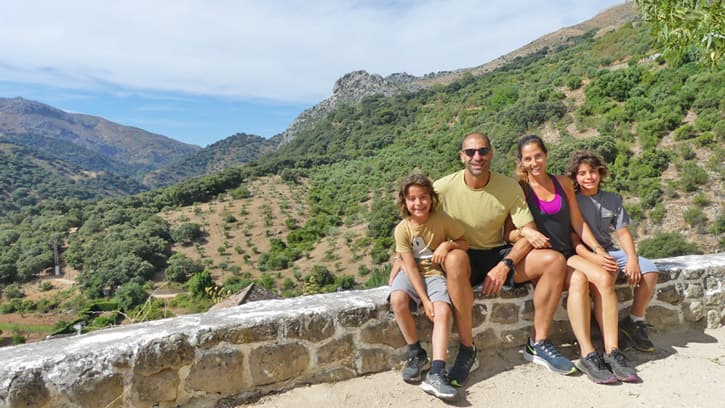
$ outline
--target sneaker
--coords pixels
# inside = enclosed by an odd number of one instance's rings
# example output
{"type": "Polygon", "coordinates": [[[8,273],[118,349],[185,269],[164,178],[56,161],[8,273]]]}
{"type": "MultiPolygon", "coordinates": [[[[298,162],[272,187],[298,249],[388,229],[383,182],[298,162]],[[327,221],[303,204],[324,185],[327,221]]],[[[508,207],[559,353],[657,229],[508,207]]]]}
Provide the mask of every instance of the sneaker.
{"type": "Polygon", "coordinates": [[[572,374],[576,372],[576,368],[573,363],[558,352],[550,340],[546,339],[534,344],[531,343],[531,339],[529,338],[524,349],[524,358],[528,361],[545,366],[550,371],[566,375],[572,374]]]}
{"type": "Polygon", "coordinates": [[[430,368],[430,361],[424,349],[422,352],[413,354],[409,353],[406,362],[406,364],[402,371],[403,380],[407,382],[419,382],[422,378],[421,372],[430,368]]]}
{"type": "Polygon", "coordinates": [[[634,322],[631,317],[627,316],[620,322],[619,327],[620,332],[630,346],[639,351],[646,352],[654,352],[654,346],[647,334],[647,327],[653,327],[642,321],[634,322]]]}
{"type": "Polygon", "coordinates": [[[444,400],[454,400],[457,395],[457,390],[451,384],[444,370],[439,373],[428,373],[425,379],[420,386],[425,392],[444,400]]]}
{"type": "Polygon", "coordinates": [[[594,351],[579,359],[578,369],[588,376],[594,383],[601,384],[612,384],[618,382],[617,378],[609,369],[601,354],[595,351],[594,351]]]}
{"type": "Polygon", "coordinates": [[[455,387],[461,387],[471,372],[477,369],[479,365],[476,346],[473,344],[473,352],[471,353],[463,351],[460,347],[455,361],[448,372],[448,378],[450,379],[450,383],[455,387]]]}
{"type": "Polygon", "coordinates": [[[639,382],[640,380],[635,369],[627,366],[626,358],[622,352],[618,348],[614,348],[611,352],[604,355],[604,360],[609,366],[611,370],[618,379],[624,382],[639,382]]]}

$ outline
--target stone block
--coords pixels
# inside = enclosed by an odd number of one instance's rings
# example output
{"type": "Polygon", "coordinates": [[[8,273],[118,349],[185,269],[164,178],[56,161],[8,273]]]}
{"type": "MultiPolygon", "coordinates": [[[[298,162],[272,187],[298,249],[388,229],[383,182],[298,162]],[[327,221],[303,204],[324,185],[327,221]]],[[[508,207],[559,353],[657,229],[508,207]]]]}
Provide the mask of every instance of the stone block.
{"type": "Polygon", "coordinates": [[[691,322],[696,322],[701,320],[704,316],[704,305],[699,301],[694,301],[690,302],[686,302],[682,305],[683,309],[684,315],[685,320],[691,322]]]}
{"type": "Polygon", "coordinates": [[[519,306],[514,303],[493,303],[490,319],[491,322],[507,324],[514,323],[518,321],[518,312],[519,306]]]}
{"type": "Polygon", "coordinates": [[[355,372],[352,368],[340,367],[336,367],[334,368],[324,369],[310,373],[308,376],[303,377],[297,382],[303,384],[328,383],[346,380],[355,377],[355,372]]]}
{"type": "Polygon", "coordinates": [[[704,296],[704,291],[702,285],[698,283],[688,283],[685,287],[684,295],[686,299],[700,299],[704,296]]]}
{"type": "Polygon", "coordinates": [[[137,354],[134,362],[134,366],[136,373],[147,376],[161,371],[168,368],[177,368],[192,363],[194,356],[194,349],[188,342],[186,336],[179,334],[175,334],[162,339],[155,340],[145,345],[141,346],[137,354]]]}
{"type": "Polygon", "coordinates": [[[501,330],[499,337],[499,347],[509,348],[512,347],[517,347],[521,346],[526,343],[529,335],[529,330],[524,330],[517,329],[513,330],[501,330]]]}
{"type": "Polygon", "coordinates": [[[302,316],[289,320],[284,323],[284,335],[288,338],[296,338],[313,342],[318,342],[332,336],[335,331],[334,323],[332,317],[316,313],[302,316]]]}
{"type": "Polygon", "coordinates": [[[672,280],[676,280],[678,278],[679,274],[679,270],[664,270],[660,267],[658,267],[659,271],[658,276],[658,284],[668,282],[672,280]]]}
{"type": "Polygon", "coordinates": [[[495,348],[499,346],[500,340],[495,330],[491,328],[487,328],[481,332],[474,335],[473,341],[476,346],[480,349],[486,349],[495,348]]]}
{"type": "Polygon", "coordinates": [[[384,350],[378,349],[360,349],[358,354],[360,362],[360,368],[359,373],[360,375],[382,371],[390,369],[391,365],[388,357],[388,353],[384,350]]]}
{"type": "Polygon", "coordinates": [[[354,327],[360,327],[366,322],[376,317],[376,312],[375,308],[363,307],[358,307],[339,312],[336,318],[340,325],[347,328],[354,327]]]}
{"type": "Polygon", "coordinates": [[[661,288],[657,288],[655,291],[655,295],[656,299],[673,305],[677,305],[681,303],[683,299],[683,297],[677,289],[675,285],[672,285],[661,288]]]}
{"type": "Polygon", "coordinates": [[[725,306],[725,291],[713,291],[713,292],[705,295],[704,299],[705,305],[710,306],[725,306]]]}
{"type": "Polygon", "coordinates": [[[323,345],[317,350],[317,364],[326,364],[336,362],[343,366],[354,367],[353,359],[355,346],[353,342],[353,338],[351,334],[348,334],[338,339],[334,339],[323,345]]]}
{"type": "Polygon", "coordinates": [[[520,318],[525,321],[533,321],[534,319],[534,311],[535,313],[533,300],[527,300],[521,305],[520,312],[520,318]]]}
{"type": "Polygon", "coordinates": [[[632,287],[628,285],[623,285],[625,286],[616,286],[615,291],[618,303],[621,303],[629,301],[633,299],[633,292],[632,287]]]}
{"type": "Polygon", "coordinates": [[[680,324],[680,311],[670,309],[656,305],[650,305],[647,310],[647,321],[655,327],[659,329],[680,324]]]}
{"type": "Polygon", "coordinates": [[[384,344],[396,348],[404,346],[406,343],[395,321],[383,321],[368,325],[360,330],[361,341],[370,344],[384,344]]]}
{"type": "Polygon", "coordinates": [[[715,329],[719,328],[722,324],[722,313],[717,310],[713,309],[707,311],[707,328],[711,329],[715,329]]]}
{"type": "Polygon", "coordinates": [[[682,278],[685,280],[694,280],[702,278],[705,272],[705,270],[701,268],[697,268],[699,269],[690,270],[686,270],[682,272],[682,278]]]}
{"type": "Polygon", "coordinates": [[[178,371],[169,368],[148,376],[138,375],[134,375],[131,387],[130,397],[133,402],[132,406],[154,406],[160,402],[176,400],[179,381],[178,371]]]}
{"type": "Polygon", "coordinates": [[[201,391],[209,393],[219,393],[224,395],[228,395],[245,391],[247,382],[244,360],[244,355],[239,349],[229,346],[224,346],[213,349],[200,351],[191,367],[185,383],[185,388],[195,391],[201,391]]]}
{"type": "Polygon", "coordinates": [[[477,327],[481,325],[485,322],[488,313],[488,309],[486,305],[478,303],[473,305],[472,320],[472,326],[473,328],[477,327]]]}
{"type": "Polygon", "coordinates": [[[217,333],[217,338],[222,341],[233,344],[244,344],[269,341],[277,338],[279,328],[277,322],[265,322],[251,327],[237,327],[225,329],[223,332],[217,333]]]}
{"type": "Polygon", "coordinates": [[[530,288],[533,292],[533,286],[528,284],[524,284],[526,285],[516,286],[511,288],[507,288],[501,291],[499,295],[500,298],[505,299],[522,298],[528,296],[530,288]]]}
{"type": "Polygon", "coordinates": [[[415,316],[416,329],[418,334],[419,339],[426,340],[430,340],[432,336],[433,324],[427,317],[423,312],[422,314],[415,316]]]}
{"type": "Polygon", "coordinates": [[[723,281],[712,276],[708,276],[705,280],[705,289],[708,291],[712,291],[723,290],[722,285],[723,287],[723,281]]]}
{"type": "Polygon", "coordinates": [[[116,406],[121,406],[121,399],[117,397],[122,395],[124,391],[123,375],[116,373],[107,376],[95,370],[91,370],[84,373],[73,388],[68,394],[69,399],[74,405],[82,407],[89,407],[93,406],[106,407],[115,400],[117,401],[116,406]]]}
{"type": "Polygon", "coordinates": [[[307,370],[310,364],[310,356],[308,351],[303,345],[296,343],[288,343],[286,344],[277,344],[261,346],[250,353],[249,360],[251,374],[252,384],[254,386],[264,385],[284,381],[298,376],[307,370]]]}
{"type": "Polygon", "coordinates": [[[50,394],[43,379],[41,369],[29,369],[18,373],[9,384],[7,396],[5,402],[9,403],[9,407],[38,407],[45,406],[50,401],[50,394]]]}

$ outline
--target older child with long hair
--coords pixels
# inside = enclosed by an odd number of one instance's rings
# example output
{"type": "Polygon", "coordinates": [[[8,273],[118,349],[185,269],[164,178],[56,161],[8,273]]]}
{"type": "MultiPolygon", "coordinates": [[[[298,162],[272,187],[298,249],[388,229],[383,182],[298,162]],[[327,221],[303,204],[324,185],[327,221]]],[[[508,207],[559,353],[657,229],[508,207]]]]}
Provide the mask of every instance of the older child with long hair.
{"type": "MultiPolygon", "coordinates": [[[[582,215],[591,228],[600,246],[592,248],[579,245],[576,249],[578,254],[596,263],[600,262],[604,253],[616,259],[619,276],[628,280],[629,284],[635,286],[634,297],[629,316],[625,317],[619,324],[619,331],[632,347],[640,351],[653,352],[654,346],[647,334],[645,313],[655,289],[658,278],[658,271],[656,265],[648,259],[638,256],[632,236],[628,228],[630,219],[623,206],[621,196],[611,192],[601,191],[601,182],[609,173],[605,162],[597,153],[590,151],[577,151],[572,154],[567,171],[570,178],[574,181],[576,196],[582,215]],[[621,249],[615,245],[612,238],[613,234],[617,236],[621,249]]],[[[598,321],[601,321],[601,300],[595,297],[595,312],[598,321]]]]}
{"type": "Polygon", "coordinates": [[[543,236],[536,240],[527,239],[534,245],[544,245],[562,253],[567,260],[568,275],[565,283],[568,287],[567,310],[572,328],[579,344],[581,355],[578,367],[595,383],[611,383],[617,380],[631,382],[639,381],[636,371],[627,365],[625,355],[619,350],[618,339],[617,297],[614,288],[614,277],[607,270],[616,269],[616,265],[611,257],[602,255],[599,263],[595,263],[576,253],[572,236],[576,236],[595,249],[600,245],[582,218],[575,195],[572,181],[567,176],[553,176],[547,173],[547,149],[542,139],[534,134],[520,139],[518,143],[518,175],[537,228],[543,236]],[[592,344],[590,331],[591,311],[589,292],[590,282],[601,301],[601,319],[605,350],[602,356],[592,344]]]}
{"type": "Polygon", "coordinates": [[[464,227],[437,208],[438,196],[429,177],[414,173],[402,181],[397,201],[403,219],[396,227],[394,232],[396,251],[400,256],[404,273],[397,273],[392,282],[390,301],[398,324],[408,346],[408,356],[402,379],[408,382],[421,380],[421,370],[427,366],[428,358],[420,344],[410,306],[411,302],[422,306],[426,315],[433,323],[432,343],[433,359],[430,370],[421,384],[423,390],[442,399],[456,399],[457,391],[450,383],[445,368],[445,360],[452,312],[447,290],[445,273],[442,266],[449,251],[453,249],[467,250],[468,244],[464,237],[464,227]]]}

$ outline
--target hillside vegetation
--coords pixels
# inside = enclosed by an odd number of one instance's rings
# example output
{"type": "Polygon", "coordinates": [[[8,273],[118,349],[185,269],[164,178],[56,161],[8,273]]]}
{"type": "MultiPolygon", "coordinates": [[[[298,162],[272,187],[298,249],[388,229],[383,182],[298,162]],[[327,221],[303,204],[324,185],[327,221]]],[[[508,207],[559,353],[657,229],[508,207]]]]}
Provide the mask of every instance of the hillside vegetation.
{"type": "Polygon", "coordinates": [[[549,143],[551,172],[561,172],[571,151],[585,147],[599,151],[609,163],[612,174],[607,187],[621,192],[634,222],[641,253],[654,257],[724,250],[725,219],[723,215],[725,75],[722,69],[699,66],[686,57],[668,64],[650,48],[649,26],[635,21],[609,33],[589,32],[553,49],[545,48],[476,77],[468,73],[452,83],[388,97],[372,96],[357,104],[340,106],[324,118],[299,130],[289,143],[242,168],[233,168],[158,190],[89,205],[69,200],[46,201],[5,218],[0,227],[0,281],[4,285],[1,311],[40,311],[85,308],[78,312],[94,327],[120,322],[127,316],[145,320],[164,316],[169,306],[180,312],[202,310],[231,291],[253,281],[287,296],[386,283],[393,227],[398,220],[392,194],[402,177],[415,169],[436,178],[461,168],[457,157],[462,136],[477,129],[491,135],[495,151],[494,170],[513,175],[515,141],[524,134],[538,133],[549,143]],[[63,243],[61,261],[79,272],[77,295],[42,304],[22,298],[23,286],[14,282],[31,282],[53,265],[52,241],[63,243]],[[182,293],[172,301],[147,300],[149,293],[161,286],[182,293]]]}

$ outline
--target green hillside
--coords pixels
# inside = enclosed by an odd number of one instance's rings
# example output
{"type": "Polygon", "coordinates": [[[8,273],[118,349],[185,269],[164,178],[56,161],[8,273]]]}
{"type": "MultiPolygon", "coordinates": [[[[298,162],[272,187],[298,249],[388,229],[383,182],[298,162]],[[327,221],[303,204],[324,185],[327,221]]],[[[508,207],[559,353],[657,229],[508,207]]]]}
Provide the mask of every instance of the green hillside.
{"type": "Polygon", "coordinates": [[[229,167],[254,161],[262,155],[273,151],[276,144],[273,140],[264,138],[260,136],[238,133],[208,146],[197,152],[181,159],[168,166],[148,174],[144,179],[144,184],[153,187],[167,186],[191,177],[196,177],[222,170],[229,167]]]}
{"type": "MultiPolygon", "coordinates": [[[[56,236],[67,242],[62,261],[79,271],[80,299],[112,297],[123,311],[138,310],[153,286],[149,281],[167,279],[168,284],[190,292],[182,301],[208,305],[224,291],[214,286],[224,284],[231,290],[253,280],[287,296],[359,286],[374,286],[387,282],[385,264],[391,252],[392,227],[398,220],[391,193],[401,178],[415,169],[436,178],[461,167],[457,156],[462,136],[475,129],[490,134],[496,151],[494,169],[512,175],[514,142],[525,133],[541,134],[549,144],[551,171],[561,171],[571,151],[581,148],[596,149],[608,160],[613,175],[607,187],[620,191],[634,220],[641,253],[655,257],[697,252],[716,252],[725,249],[722,186],[725,175],[723,144],[725,140],[725,74],[722,69],[698,65],[686,56],[668,64],[651,49],[650,26],[637,22],[610,32],[590,32],[554,49],[544,49],[479,76],[465,75],[458,81],[392,97],[372,96],[357,104],[340,107],[325,118],[299,131],[294,139],[277,150],[245,166],[186,181],[167,188],[90,205],[68,202],[46,201],[5,219],[0,230],[0,282],[30,281],[53,261],[47,237],[56,236]],[[267,202],[262,219],[274,228],[256,242],[244,237],[248,220],[240,221],[247,208],[224,214],[217,224],[200,225],[185,215],[172,224],[161,215],[171,211],[204,215],[199,203],[227,208],[229,199],[252,200],[250,182],[272,176],[280,176],[306,205],[301,222],[292,217],[280,227],[272,221],[273,208],[290,208],[288,202],[267,202]],[[338,269],[327,266],[325,257],[313,258],[316,248],[342,231],[364,230],[363,238],[350,233],[347,245],[351,248],[367,248],[365,258],[356,257],[338,269]],[[201,249],[209,235],[211,228],[230,238],[213,255],[201,249]],[[232,248],[240,254],[256,254],[243,265],[228,264],[226,254],[232,248]],[[232,279],[214,283],[211,276],[219,270],[230,271],[232,279]],[[191,257],[172,249],[181,246],[197,249],[191,257]],[[298,266],[312,258],[315,266],[304,270],[298,266]]],[[[31,310],[35,306],[17,298],[6,302],[4,307],[31,310]]]]}

